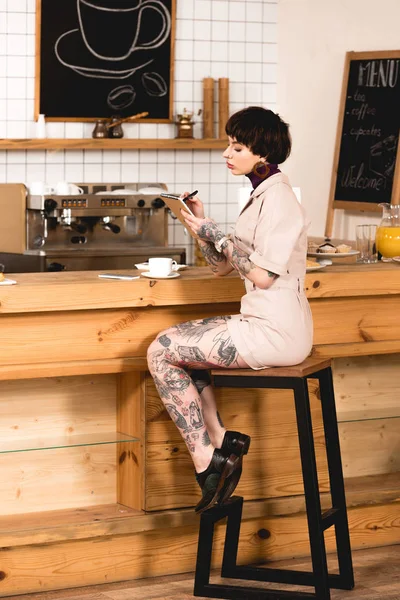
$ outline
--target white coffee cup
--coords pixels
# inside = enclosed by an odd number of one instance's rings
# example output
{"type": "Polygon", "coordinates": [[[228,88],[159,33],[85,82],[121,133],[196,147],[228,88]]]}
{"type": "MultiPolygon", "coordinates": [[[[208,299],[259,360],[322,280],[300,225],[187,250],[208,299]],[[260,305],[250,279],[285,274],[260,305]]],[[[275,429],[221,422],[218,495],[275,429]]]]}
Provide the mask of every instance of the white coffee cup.
{"type": "Polygon", "coordinates": [[[79,195],[83,193],[83,189],[72,183],[69,183],[65,181],[61,181],[56,184],[55,189],[55,193],[58,195],[79,195]]]}
{"type": "Polygon", "coordinates": [[[169,258],[160,257],[160,258],[156,257],[154,258],[150,258],[148,262],[149,264],[149,274],[155,277],[166,277],[172,273],[175,266],[177,266],[177,262],[169,258]]]}
{"type": "Polygon", "coordinates": [[[29,186],[29,190],[31,195],[43,195],[50,194],[54,193],[54,188],[43,181],[34,181],[36,182],[32,182],[29,186]]]}

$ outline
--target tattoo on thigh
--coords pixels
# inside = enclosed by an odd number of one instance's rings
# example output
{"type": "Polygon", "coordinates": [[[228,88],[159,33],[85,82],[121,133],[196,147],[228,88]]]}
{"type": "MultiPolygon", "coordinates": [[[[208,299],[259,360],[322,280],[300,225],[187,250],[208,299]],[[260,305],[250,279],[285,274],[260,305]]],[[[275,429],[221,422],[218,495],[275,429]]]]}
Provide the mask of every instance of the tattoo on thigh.
{"type": "Polygon", "coordinates": [[[190,363],[202,362],[206,362],[206,357],[202,351],[198,347],[186,346],[178,346],[177,351],[180,359],[185,362],[190,363]]]}
{"type": "Polygon", "coordinates": [[[227,331],[225,331],[218,334],[214,339],[216,347],[218,343],[217,351],[218,355],[216,358],[219,364],[228,366],[232,364],[237,358],[237,351],[235,346],[232,341],[232,340],[227,331]]]}
{"type": "Polygon", "coordinates": [[[171,340],[168,336],[164,334],[165,335],[160,336],[157,341],[163,346],[165,347],[169,347],[171,344],[171,340]]]}
{"type": "Polygon", "coordinates": [[[197,342],[199,342],[207,332],[218,327],[226,322],[227,317],[223,316],[224,317],[212,317],[195,321],[188,322],[179,324],[175,326],[177,332],[185,339],[189,340],[192,338],[197,342]]]}

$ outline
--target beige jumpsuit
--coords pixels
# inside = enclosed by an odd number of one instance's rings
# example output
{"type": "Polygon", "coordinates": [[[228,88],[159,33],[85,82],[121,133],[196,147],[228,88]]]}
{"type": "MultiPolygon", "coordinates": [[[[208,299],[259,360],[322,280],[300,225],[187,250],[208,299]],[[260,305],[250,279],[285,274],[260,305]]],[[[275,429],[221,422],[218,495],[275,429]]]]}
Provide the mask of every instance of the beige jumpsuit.
{"type": "Polygon", "coordinates": [[[304,282],[306,267],[307,231],[309,223],[304,210],[297,200],[286,176],[278,172],[257,186],[238,218],[232,238],[236,246],[245,251],[254,264],[279,276],[268,290],[261,289],[243,276],[247,293],[241,299],[241,314],[233,316],[227,323],[232,340],[241,356],[252,369],[259,369],[271,366],[286,366],[301,363],[312,350],[313,326],[310,308],[304,292],[304,282]]]}

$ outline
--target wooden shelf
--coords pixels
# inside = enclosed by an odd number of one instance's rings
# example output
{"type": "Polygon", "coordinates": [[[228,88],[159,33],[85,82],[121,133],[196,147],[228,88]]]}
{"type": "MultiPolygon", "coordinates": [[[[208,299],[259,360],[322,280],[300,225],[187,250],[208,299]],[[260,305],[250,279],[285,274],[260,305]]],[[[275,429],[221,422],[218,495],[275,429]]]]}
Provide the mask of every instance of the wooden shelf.
{"type": "Polygon", "coordinates": [[[117,139],[95,139],[91,138],[79,139],[67,139],[45,138],[43,139],[0,139],[0,150],[74,150],[78,149],[87,150],[119,150],[123,149],[130,150],[134,149],[149,150],[220,150],[225,148],[228,142],[227,139],[214,139],[210,138],[202,139],[131,139],[127,138],[117,139]]]}

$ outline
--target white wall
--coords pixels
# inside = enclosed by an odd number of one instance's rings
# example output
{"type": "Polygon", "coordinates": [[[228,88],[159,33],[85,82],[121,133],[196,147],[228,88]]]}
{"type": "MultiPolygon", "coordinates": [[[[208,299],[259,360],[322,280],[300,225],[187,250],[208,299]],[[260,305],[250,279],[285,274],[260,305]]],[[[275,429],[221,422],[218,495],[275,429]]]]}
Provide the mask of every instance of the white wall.
{"type": "MultiPolygon", "coordinates": [[[[275,109],[276,104],[277,0],[177,0],[176,54],[175,59],[175,99],[174,114],[185,109],[197,111],[202,105],[202,79],[209,76],[230,78],[230,111],[233,112],[250,104],[261,104],[275,109]]],[[[61,180],[76,182],[102,182],[157,181],[166,183],[173,192],[197,189],[206,206],[208,216],[213,218],[228,232],[236,219],[238,202],[237,190],[244,182],[233,177],[226,168],[220,151],[161,151],[14,151],[0,152],[0,182],[22,182],[28,184],[36,180],[45,180],[51,184],[61,180]]],[[[16,138],[31,137],[35,135],[34,103],[35,0],[0,0],[0,138],[16,138]]],[[[124,125],[125,137],[154,138],[173,138],[176,134],[175,126],[167,124],[124,125]]],[[[49,137],[91,137],[93,123],[49,123],[46,130],[49,137]]],[[[191,259],[191,247],[182,225],[170,222],[169,239],[171,245],[188,247],[191,259]]],[[[201,123],[195,125],[195,137],[201,137],[201,123]]]]}
{"type": "MultiPolygon", "coordinates": [[[[400,0],[278,0],[278,107],[281,114],[290,123],[293,137],[293,154],[284,167],[293,185],[301,187],[303,204],[312,220],[310,234],[323,236],[327,210],[345,53],[351,51],[399,49],[400,45],[400,0]]],[[[377,213],[356,213],[335,209],[334,236],[354,239],[355,224],[363,222],[380,222],[377,213]]]]}

